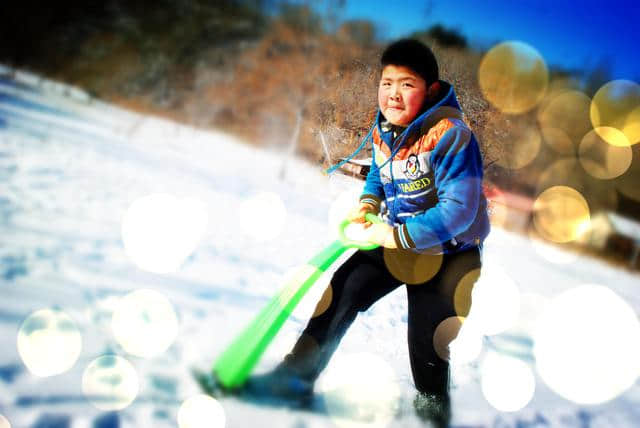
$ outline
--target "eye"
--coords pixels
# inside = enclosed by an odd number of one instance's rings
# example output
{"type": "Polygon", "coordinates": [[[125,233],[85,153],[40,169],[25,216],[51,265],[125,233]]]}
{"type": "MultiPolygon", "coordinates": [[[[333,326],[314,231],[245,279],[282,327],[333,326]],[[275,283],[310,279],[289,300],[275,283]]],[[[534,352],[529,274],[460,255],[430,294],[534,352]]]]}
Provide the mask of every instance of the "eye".
{"type": "Polygon", "coordinates": [[[414,86],[413,84],[405,82],[402,86],[408,88],[413,88],[414,86]]]}
{"type": "Polygon", "coordinates": [[[390,82],[381,82],[381,86],[386,87],[390,86],[390,82]]]}

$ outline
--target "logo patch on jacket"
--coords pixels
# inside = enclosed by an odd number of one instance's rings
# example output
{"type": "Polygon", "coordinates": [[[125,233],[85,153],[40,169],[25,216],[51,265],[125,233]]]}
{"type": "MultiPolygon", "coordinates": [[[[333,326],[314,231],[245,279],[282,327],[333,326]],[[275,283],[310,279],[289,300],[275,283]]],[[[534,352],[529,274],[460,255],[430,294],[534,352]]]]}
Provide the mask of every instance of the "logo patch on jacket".
{"type": "Polygon", "coordinates": [[[404,174],[410,179],[416,179],[426,171],[422,171],[421,165],[418,156],[414,154],[411,154],[406,161],[405,165],[404,174]]]}
{"type": "Polygon", "coordinates": [[[398,185],[403,192],[407,193],[412,192],[417,190],[421,190],[427,187],[431,184],[431,180],[427,177],[408,183],[399,183],[398,185]]]}

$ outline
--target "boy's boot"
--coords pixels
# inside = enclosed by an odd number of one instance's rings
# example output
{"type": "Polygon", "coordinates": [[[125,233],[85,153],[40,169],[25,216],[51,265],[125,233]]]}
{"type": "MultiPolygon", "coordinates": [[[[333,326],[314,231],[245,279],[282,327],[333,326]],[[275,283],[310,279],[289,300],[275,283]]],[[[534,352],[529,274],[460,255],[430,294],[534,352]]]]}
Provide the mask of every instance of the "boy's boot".
{"type": "Polygon", "coordinates": [[[449,368],[448,364],[443,364],[432,368],[430,371],[430,376],[428,385],[421,385],[420,391],[416,396],[413,403],[417,416],[437,428],[444,428],[449,426],[451,418],[451,408],[449,390],[449,368]]]}
{"type": "Polygon", "coordinates": [[[310,404],[313,394],[313,382],[303,378],[296,372],[292,370],[284,364],[281,364],[273,370],[264,374],[251,376],[243,386],[240,391],[240,395],[246,398],[261,401],[265,401],[298,407],[304,407],[310,404]]]}
{"type": "Polygon", "coordinates": [[[436,428],[445,428],[449,426],[451,418],[451,411],[450,398],[448,394],[430,394],[418,393],[415,398],[413,403],[417,416],[424,421],[429,423],[436,428]]]}
{"type": "Polygon", "coordinates": [[[240,393],[245,397],[271,401],[298,406],[305,406],[311,403],[313,392],[313,387],[317,377],[320,354],[314,340],[303,334],[298,340],[293,349],[275,369],[262,375],[251,376],[242,388],[240,393]]]}

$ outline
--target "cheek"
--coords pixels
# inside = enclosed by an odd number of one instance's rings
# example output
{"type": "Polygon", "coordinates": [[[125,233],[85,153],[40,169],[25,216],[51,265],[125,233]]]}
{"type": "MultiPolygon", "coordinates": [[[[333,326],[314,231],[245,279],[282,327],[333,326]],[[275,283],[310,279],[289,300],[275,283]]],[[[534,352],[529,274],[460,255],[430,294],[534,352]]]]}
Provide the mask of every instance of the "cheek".
{"type": "Polygon", "coordinates": [[[425,97],[423,93],[412,93],[408,94],[405,97],[407,108],[413,112],[417,112],[421,108],[424,101],[425,97]]]}
{"type": "Polygon", "coordinates": [[[379,88],[378,93],[378,103],[380,108],[383,109],[386,105],[386,97],[382,88],[379,88]]]}

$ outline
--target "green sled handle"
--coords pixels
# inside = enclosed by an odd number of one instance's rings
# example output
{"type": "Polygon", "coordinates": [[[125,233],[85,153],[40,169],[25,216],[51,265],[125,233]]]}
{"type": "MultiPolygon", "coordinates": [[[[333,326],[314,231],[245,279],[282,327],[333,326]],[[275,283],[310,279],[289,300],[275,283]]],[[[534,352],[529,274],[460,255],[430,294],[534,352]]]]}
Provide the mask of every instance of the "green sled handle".
{"type": "MultiPolygon", "coordinates": [[[[245,382],[269,345],[302,298],[317,280],[348,248],[357,248],[365,250],[375,249],[379,244],[351,240],[345,236],[345,229],[350,224],[349,220],[344,220],[339,226],[339,239],[330,244],[318,253],[303,267],[294,276],[269,302],[261,311],[218,357],[212,368],[213,374],[221,385],[228,389],[238,388],[245,382]]],[[[370,223],[382,223],[381,219],[375,214],[367,213],[364,218],[370,223]]]]}

